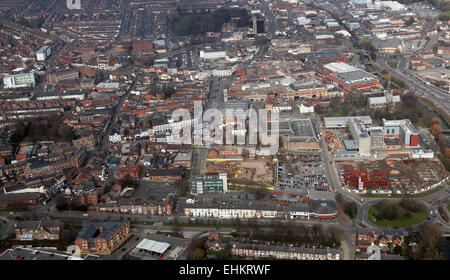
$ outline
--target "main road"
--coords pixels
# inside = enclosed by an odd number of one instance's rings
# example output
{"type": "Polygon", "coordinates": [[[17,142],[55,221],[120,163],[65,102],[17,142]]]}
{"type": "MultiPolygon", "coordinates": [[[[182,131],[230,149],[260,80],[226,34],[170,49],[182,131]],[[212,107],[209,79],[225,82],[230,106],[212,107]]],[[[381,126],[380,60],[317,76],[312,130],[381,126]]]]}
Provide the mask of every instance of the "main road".
{"type": "Polygon", "coordinates": [[[269,22],[269,32],[272,37],[275,33],[276,29],[276,21],[274,16],[271,10],[270,9],[269,0],[261,0],[260,2],[262,6],[264,15],[268,20],[269,22]]]}
{"type": "MultiPolygon", "coordinates": [[[[389,72],[392,76],[396,77],[401,80],[414,89],[415,94],[421,97],[424,97],[431,101],[436,106],[441,109],[446,116],[450,119],[450,96],[448,92],[429,83],[408,70],[406,66],[406,62],[402,62],[401,69],[393,69],[386,63],[389,59],[388,55],[377,55],[377,61],[372,61],[373,64],[384,70],[389,72]]],[[[408,62],[408,58],[403,58],[406,59],[408,62]]]]}
{"type": "MultiPolygon", "coordinates": [[[[371,207],[385,198],[375,198],[363,197],[358,194],[347,191],[342,185],[339,174],[334,159],[329,154],[328,149],[323,137],[320,137],[321,153],[325,168],[325,174],[329,183],[335,188],[338,193],[348,200],[356,203],[358,210],[358,215],[354,222],[374,229],[384,229],[384,227],[373,224],[368,218],[368,212],[371,207]]],[[[419,230],[423,223],[429,220],[437,222],[443,230],[448,231],[450,230],[450,226],[437,212],[437,208],[435,204],[435,201],[449,196],[450,186],[447,185],[443,190],[423,197],[418,197],[418,199],[422,201],[430,214],[427,220],[411,227],[415,231],[419,230]]],[[[321,131],[322,125],[319,117],[315,114],[313,114],[312,119],[318,131],[321,131]]],[[[399,201],[401,198],[388,198],[392,201],[399,201]]]]}

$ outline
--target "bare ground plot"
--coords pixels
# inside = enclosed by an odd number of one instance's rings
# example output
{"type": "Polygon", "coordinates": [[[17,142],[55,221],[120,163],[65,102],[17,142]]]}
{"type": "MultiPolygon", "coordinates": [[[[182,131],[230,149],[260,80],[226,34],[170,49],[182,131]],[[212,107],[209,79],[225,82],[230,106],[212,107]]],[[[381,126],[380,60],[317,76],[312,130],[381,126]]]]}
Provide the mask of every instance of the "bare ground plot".
{"type": "Polygon", "coordinates": [[[431,68],[421,71],[418,72],[419,76],[420,76],[423,78],[428,78],[432,80],[440,81],[450,83],[450,75],[448,70],[444,68],[431,68]]]}
{"type": "Polygon", "coordinates": [[[426,40],[416,39],[412,40],[408,40],[403,43],[405,44],[404,49],[406,51],[415,51],[423,49],[425,46],[427,42],[426,40]]]}
{"type": "Polygon", "coordinates": [[[348,176],[351,172],[347,172],[344,165],[351,166],[352,170],[363,171],[362,173],[354,172],[369,181],[376,182],[373,180],[378,180],[382,181],[379,174],[385,174],[389,181],[387,188],[375,188],[370,190],[390,190],[394,192],[400,191],[403,193],[414,193],[414,191],[420,191],[424,188],[439,182],[443,179],[448,176],[448,173],[438,160],[431,159],[409,160],[403,160],[385,159],[387,160],[357,161],[346,161],[338,163],[338,167],[341,174],[341,178],[348,176]],[[367,175],[363,175],[365,170],[367,175]]]}
{"type": "Polygon", "coordinates": [[[244,161],[240,162],[208,162],[205,169],[203,173],[208,174],[227,173],[228,177],[228,182],[240,184],[273,185],[275,180],[274,175],[274,171],[276,167],[276,163],[269,161],[244,161]]]}

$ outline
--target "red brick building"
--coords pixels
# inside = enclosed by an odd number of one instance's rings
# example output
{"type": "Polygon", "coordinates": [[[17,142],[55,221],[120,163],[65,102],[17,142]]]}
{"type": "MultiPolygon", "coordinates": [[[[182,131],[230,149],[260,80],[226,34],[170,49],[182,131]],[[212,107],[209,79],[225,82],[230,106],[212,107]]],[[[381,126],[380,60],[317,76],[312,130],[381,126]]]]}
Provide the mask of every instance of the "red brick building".
{"type": "Polygon", "coordinates": [[[130,178],[134,180],[138,180],[140,178],[142,167],[139,165],[131,165],[129,166],[121,167],[117,174],[117,177],[121,179],[130,178]]]}
{"type": "Polygon", "coordinates": [[[79,247],[82,254],[91,254],[89,253],[97,254],[108,255],[123,244],[131,235],[130,224],[127,220],[126,222],[90,222],[85,225],[75,241],[75,245],[79,247]]]}
{"type": "Polygon", "coordinates": [[[175,168],[173,169],[153,169],[149,170],[148,178],[149,180],[153,181],[174,182],[178,181],[182,179],[182,172],[181,168],[175,168]]]}
{"type": "Polygon", "coordinates": [[[18,207],[29,206],[33,206],[41,204],[44,199],[44,198],[43,194],[39,193],[14,193],[10,194],[4,194],[0,195],[0,208],[3,207],[7,208],[18,207]]]}

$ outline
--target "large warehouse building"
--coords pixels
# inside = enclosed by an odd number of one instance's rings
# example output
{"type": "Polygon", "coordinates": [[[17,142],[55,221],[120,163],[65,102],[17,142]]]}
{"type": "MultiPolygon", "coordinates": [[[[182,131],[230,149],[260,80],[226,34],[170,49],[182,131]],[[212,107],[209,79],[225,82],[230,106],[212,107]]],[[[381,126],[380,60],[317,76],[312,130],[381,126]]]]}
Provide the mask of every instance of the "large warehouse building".
{"type": "Polygon", "coordinates": [[[340,87],[345,90],[350,91],[366,91],[371,89],[380,85],[377,77],[363,70],[354,67],[346,63],[342,62],[335,62],[327,64],[323,66],[326,73],[326,77],[330,80],[336,83],[340,87]]]}

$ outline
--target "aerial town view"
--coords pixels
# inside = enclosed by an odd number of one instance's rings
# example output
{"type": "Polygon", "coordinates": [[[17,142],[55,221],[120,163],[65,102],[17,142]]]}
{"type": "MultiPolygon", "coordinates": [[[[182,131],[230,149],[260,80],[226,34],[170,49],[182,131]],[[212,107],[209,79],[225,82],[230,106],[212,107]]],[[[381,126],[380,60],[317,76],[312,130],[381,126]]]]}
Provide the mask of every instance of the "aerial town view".
{"type": "MultiPolygon", "coordinates": [[[[352,260],[450,260],[450,0],[0,0],[0,260],[80,260],[84,262],[99,260],[257,261],[352,260]]],[[[216,270],[183,267],[178,274],[214,275],[216,270]]],[[[246,274],[257,274],[267,267],[246,267],[246,274]]],[[[221,274],[233,274],[234,268],[223,267],[221,274]]]]}

